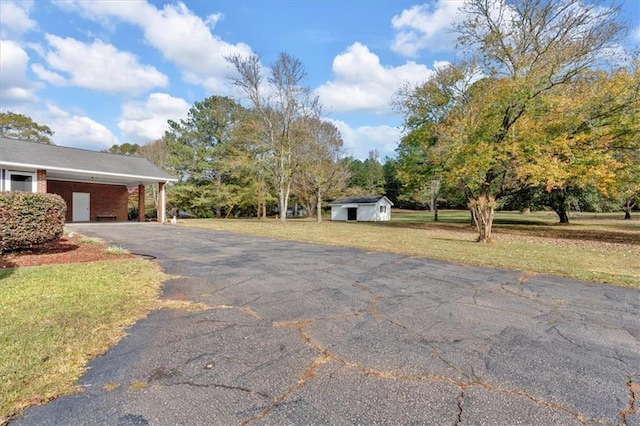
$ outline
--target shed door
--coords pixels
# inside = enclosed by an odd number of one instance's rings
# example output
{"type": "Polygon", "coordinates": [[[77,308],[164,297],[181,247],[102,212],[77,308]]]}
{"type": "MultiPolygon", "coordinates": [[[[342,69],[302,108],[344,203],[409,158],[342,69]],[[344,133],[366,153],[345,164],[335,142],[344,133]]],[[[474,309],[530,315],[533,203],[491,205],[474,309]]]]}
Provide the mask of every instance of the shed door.
{"type": "Polygon", "coordinates": [[[74,192],[72,195],[72,222],[90,222],[90,193],[84,193],[74,192]]]}
{"type": "Polygon", "coordinates": [[[357,208],[348,208],[347,211],[347,220],[350,221],[357,221],[357,208]]]}

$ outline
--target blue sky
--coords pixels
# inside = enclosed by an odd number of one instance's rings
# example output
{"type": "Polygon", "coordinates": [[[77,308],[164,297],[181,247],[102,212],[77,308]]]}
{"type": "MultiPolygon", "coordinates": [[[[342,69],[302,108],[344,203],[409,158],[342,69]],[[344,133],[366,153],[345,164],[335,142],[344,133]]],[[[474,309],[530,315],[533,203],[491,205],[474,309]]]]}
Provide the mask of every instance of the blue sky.
{"type": "MultiPolygon", "coordinates": [[[[200,1],[112,0],[56,1],[0,0],[0,110],[22,113],[53,129],[55,144],[97,150],[126,142],[143,144],[163,136],[168,119],[182,120],[193,103],[212,95],[238,96],[228,78],[232,71],[224,59],[225,55],[258,53],[267,66],[285,51],[303,61],[308,73],[305,83],[319,96],[328,116],[342,132],[347,154],[365,159],[370,149],[377,149],[381,158],[393,156],[400,134],[401,119],[390,106],[392,96],[401,85],[419,83],[428,78],[438,64],[455,59],[454,37],[449,30],[451,24],[461,19],[457,0],[421,2],[397,0],[245,0],[200,1]]],[[[627,48],[640,46],[640,0],[626,0],[621,3],[632,30],[624,44],[627,48]]]]}

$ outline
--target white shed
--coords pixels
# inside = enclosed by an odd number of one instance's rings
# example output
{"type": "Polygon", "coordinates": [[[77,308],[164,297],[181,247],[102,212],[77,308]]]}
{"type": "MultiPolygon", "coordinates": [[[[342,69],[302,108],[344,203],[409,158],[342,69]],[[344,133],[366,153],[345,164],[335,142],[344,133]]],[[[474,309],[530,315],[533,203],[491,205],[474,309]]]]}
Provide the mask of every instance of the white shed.
{"type": "Polygon", "coordinates": [[[330,203],[331,207],[331,219],[338,221],[389,221],[391,218],[391,207],[393,204],[386,196],[365,196],[361,197],[347,197],[337,199],[330,203]]]}

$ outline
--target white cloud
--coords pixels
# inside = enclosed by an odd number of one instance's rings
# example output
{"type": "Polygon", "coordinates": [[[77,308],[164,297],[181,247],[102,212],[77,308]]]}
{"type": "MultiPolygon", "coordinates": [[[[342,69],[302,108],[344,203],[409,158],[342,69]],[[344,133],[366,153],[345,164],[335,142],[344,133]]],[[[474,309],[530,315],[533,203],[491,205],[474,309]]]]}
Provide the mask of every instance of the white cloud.
{"type": "Polygon", "coordinates": [[[107,127],[84,115],[72,114],[54,105],[49,104],[46,111],[42,112],[35,112],[31,114],[35,121],[41,123],[46,123],[54,132],[53,140],[57,145],[87,149],[99,151],[106,149],[119,142],[107,127]]]}
{"type": "Polygon", "coordinates": [[[17,2],[4,0],[0,2],[0,38],[18,37],[28,32],[37,28],[37,23],[33,20],[29,18],[29,13],[33,2],[24,0],[17,2]]]}
{"type": "Polygon", "coordinates": [[[367,158],[370,150],[377,150],[380,155],[379,161],[383,161],[386,156],[391,157],[395,155],[395,150],[400,139],[401,132],[399,128],[387,125],[373,126],[362,126],[355,128],[343,121],[339,120],[327,119],[332,122],[341,133],[344,143],[344,148],[348,155],[363,160],[367,158]]]}
{"type": "Polygon", "coordinates": [[[640,42],[640,26],[637,26],[634,31],[633,34],[633,38],[638,42],[640,42]]]}
{"type": "Polygon", "coordinates": [[[84,43],[72,38],[62,38],[48,33],[45,37],[51,49],[46,52],[44,57],[49,69],[39,64],[35,64],[32,68],[33,72],[41,79],[55,85],[75,86],[90,89],[111,92],[140,93],[155,87],[165,87],[168,83],[168,78],[154,67],[140,64],[137,57],[130,53],[121,51],[112,45],[96,40],[90,44],[84,43]]]}
{"type": "Polygon", "coordinates": [[[392,18],[392,25],[398,32],[392,45],[392,50],[397,53],[411,57],[417,56],[418,52],[425,49],[433,51],[443,51],[450,50],[454,47],[455,35],[449,31],[454,24],[461,22],[463,15],[458,9],[464,2],[460,0],[439,0],[434,4],[415,5],[408,9],[403,10],[401,14],[392,18]]]}
{"type": "Polygon", "coordinates": [[[1,65],[0,80],[0,92],[1,106],[4,108],[23,102],[35,102],[37,99],[33,91],[33,86],[27,78],[26,73],[27,66],[29,59],[27,52],[15,42],[7,40],[0,40],[0,61],[1,65]]]}
{"type": "Polygon", "coordinates": [[[203,19],[192,12],[183,3],[167,4],[161,9],[145,1],[131,2],[77,1],[72,3],[64,3],[65,8],[74,8],[81,11],[87,17],[103,24],[110,18],[116,18],[142,28],[146,41],[162,53],[165,58],[178,65],[182,71],[184,79],[190,83],[202,85],[210,91],[218,91],[223,87],[228,87],[227,75],[232,71],[223,57],[234,54],[249,55],[252,49],[244,43],[231,44],[212,34],[212,29],[223,16],[219,14],[213,14],[203,19]]]}
{"type": "Polygon", "coordinates": [[[421,82],[433,75],[433,71],[423,65],[410,61],[400,66],[394,67],[386,67],[381,64],[378,56],[370,51],[366,46],[356,42],[345,51],[334,58],[333,65],[334,79],[325,83],[316,89],[316,93],[320,98],[321,102],[333,112],[360,111],[368,111],[382,113],[391,111],[391,101],[394,94],[403,84],[421,82]]]}
{"type": "Polygon", "coordinates": [[[167,120],[171,119],[176,120],[182,118],[186,118],[190,106],[184,99],[173,97],[167,94],[161,93],[151,93],[144,102],[130,102],[123,105],[122,110],[122,114],[118,126],[124,137],[127,142],[143,144],[147,142],[155,140],[163,136],[168,127],[167,120]]]}

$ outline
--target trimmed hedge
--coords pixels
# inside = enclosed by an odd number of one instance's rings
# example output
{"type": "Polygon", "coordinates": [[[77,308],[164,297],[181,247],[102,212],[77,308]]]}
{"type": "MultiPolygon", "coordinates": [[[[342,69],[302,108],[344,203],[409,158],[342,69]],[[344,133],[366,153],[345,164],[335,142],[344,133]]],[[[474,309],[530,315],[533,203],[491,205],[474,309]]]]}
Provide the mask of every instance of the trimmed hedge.
{"type": "Polygon", "coordinates": [[[62,236],[65,220],[66,204],[60,195],[44,193],[32,193],[16,191],[12,192],[0,192],[0,252],[28,248],[32,246],[57,240],[62,236]]]}

